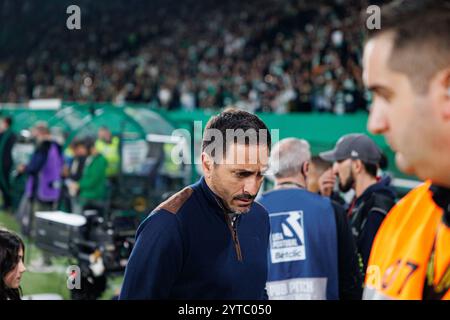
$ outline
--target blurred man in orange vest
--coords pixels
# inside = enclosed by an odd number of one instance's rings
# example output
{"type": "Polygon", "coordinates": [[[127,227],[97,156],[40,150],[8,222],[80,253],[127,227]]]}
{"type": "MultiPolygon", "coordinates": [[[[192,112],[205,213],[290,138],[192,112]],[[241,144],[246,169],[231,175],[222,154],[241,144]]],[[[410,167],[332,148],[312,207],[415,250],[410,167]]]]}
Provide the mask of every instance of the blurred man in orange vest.
{"type": "Polygon", "coordinates": [[[381,29],[370,31],[369,39],[365,46],[363,63],[364,67],[363,79],[373,96],[368,128],[372,133],[383,134],[395,152],[397,166],[406,173],[415,175],[426,182],[411,192],[392,209],[383,223],[373,244],[366,276],[364,299],[450,299],[450,90],[450,0],[410,0],[406,1],[396,1],[381,8],[381,29]]]}

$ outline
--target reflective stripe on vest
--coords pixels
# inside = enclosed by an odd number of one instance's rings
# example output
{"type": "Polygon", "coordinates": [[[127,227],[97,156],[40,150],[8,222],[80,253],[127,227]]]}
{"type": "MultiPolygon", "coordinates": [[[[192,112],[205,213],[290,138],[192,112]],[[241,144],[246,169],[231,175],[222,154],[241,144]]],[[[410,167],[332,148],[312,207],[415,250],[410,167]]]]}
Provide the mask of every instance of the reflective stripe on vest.
{"type": "MultiPolygon", "coordinates": [[[[366,286],[363,298],[372,299],[378,296],[384,296],[394,299],[422,299],[427,270],[434,242],[436,241],[434,271],[434,285],[438,286],[450,262],[450,229],[442,222],[443,210],[435,204],[430,190],[431,182],[426,182],[411,192],[397,203],[390,212],[384,221],[374,241],[365,280],[366,286]]],[[[450,299],[450,290],[441,295],[443,299],[450,299]]]]}

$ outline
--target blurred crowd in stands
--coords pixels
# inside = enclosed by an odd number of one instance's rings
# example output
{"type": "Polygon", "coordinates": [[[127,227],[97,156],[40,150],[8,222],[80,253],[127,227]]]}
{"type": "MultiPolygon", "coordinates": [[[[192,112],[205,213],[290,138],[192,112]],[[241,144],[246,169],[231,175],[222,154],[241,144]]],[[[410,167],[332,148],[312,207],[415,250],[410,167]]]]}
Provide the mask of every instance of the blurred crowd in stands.
{"type": "Polygon", "coordinates": [[[67,30],[66,25],[68,1],[22,1],[4,0],[0,11],[3,27],[0,36],[0,101],[22,103],[31,99],[58,98],[68,101],[107,101],[116,103],[133,102],[157,105],[164,108],[185,110],[219,108],[232,104],[244,110],[281,113],[317,111],[341,114],[367,109],[367,97],[361,81],[361,46],[364,31],[361,25],[361,12],[369,5],[369,1],[350,0],[320,1],[293,0],[279,1],[274,0],[222,1],[215,0],[151,1],[128,0],[94,1],[81,0],[77,2],[81,9],[81,30],[67,30]]]}

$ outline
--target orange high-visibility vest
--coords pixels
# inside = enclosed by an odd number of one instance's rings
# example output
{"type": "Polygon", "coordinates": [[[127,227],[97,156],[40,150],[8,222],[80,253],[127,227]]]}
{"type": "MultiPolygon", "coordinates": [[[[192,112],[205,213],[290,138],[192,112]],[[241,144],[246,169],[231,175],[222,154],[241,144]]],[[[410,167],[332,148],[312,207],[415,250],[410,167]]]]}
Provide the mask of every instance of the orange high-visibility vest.
{"type": "Polygon", "coordinates": [[[450,300],[450,274],[449,270],[450,256],[450,228],[443,223],[443,210],[432,200],[432,193],[429,189],[432,183],[428,181],[412,191],[397,203],[391,210],[383,222],[374,241],[366,273],[364,299],[422,299],[425,282],[430,281],[427,290],[431,288],[432,292],[440,293],[439,297],[446,300],[450,300]]]}

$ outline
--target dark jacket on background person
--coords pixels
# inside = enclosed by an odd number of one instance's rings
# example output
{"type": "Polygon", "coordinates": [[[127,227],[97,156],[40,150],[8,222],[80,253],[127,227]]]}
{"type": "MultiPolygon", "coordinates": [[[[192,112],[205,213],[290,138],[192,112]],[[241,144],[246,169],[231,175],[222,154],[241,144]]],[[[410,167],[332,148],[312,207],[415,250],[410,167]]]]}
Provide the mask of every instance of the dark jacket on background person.
{"type": "Polygon", "coordinates": [[[257,202],[253,203],[249,212],[236,215],[233,222],[218,198],[208,186],[202,177],[200,181],[182,190],[157,207],[138,228],[135,245],[126,268],[120,299],[238,299],[255,300],[267,298],[265,290],[267,275],[267,250],[269,238],[269,220],[267,211],[257,202]]]}
{"type": "MultiPolygon", "coordinates": [[[[346,203],[344,199],[340,194],[339,192],[333,191],[331,195],[329,197],[331,200],[337,203],[343,207],[344,209],[348,209],[348,203],[346,203]]],[[[321,195],[320,191],[319,194],[321,195]]]]}
{"type": "Polygon", "coordinates": [[[267,287],[269,298],[274,299],[332,299],[357,300],[362,298],[362,277],[358,264],[357,251],[344,210],[339,204],[327,198],[300,188],[278,188],[263,194],[259,201],[268,210],[271,224],[271,241],[269,251],[269,274],[267,287]],[[305,292],[299,289],[306,288],[305,292]]]}
{"type": "Polygon", "coordinates": [[[7,208],[11,205],[10,188],[10,183],[9,178],[13,164],[12,153],[12,149],[16,140],[16,137],[10,128],[0,134],[0,189],[2,192],[4,201],[3,205],[7,208]]]}
{"type": "Polygon", "coordinates": [[[396,195],[394,189],[390,186],[391,178],[389,177],[385,177],[375,184],[366,189],[361,196],[355,199],[350,208],[348,213],[353,235],[355,238],[359,254],[361,255],[363,271],[366,269],[373,241],[380,226],[390,209],[395,205],[396,199],[396,195]]]}
{"type": "Polygon", "coordinates": [[[1,165],[0,168],[2,169],[2,173],[8,171],[8,173],[11,169],[13,164],[12,154],[12,150],[17,137],[15,135],[10,128],[0,134],[0,155],[1,153],[0,161],[1,165]]]}
{"type": "Polygon", "coordinates": [[[74,181],[79,181],[81,178],[83,174],[85,164],[87,157],[85,156],[77,156],[72,159],[69,165],[69,174],[67,178],[74,181]]]}

